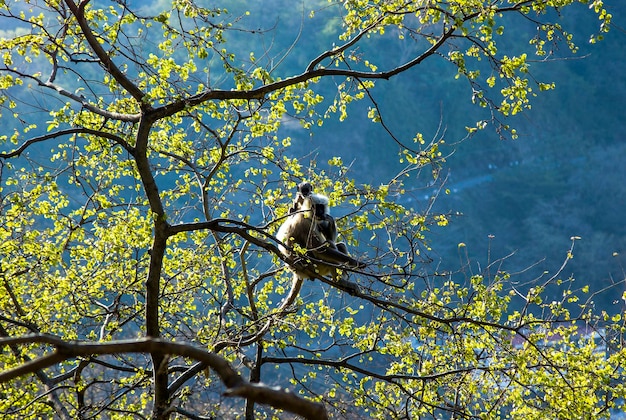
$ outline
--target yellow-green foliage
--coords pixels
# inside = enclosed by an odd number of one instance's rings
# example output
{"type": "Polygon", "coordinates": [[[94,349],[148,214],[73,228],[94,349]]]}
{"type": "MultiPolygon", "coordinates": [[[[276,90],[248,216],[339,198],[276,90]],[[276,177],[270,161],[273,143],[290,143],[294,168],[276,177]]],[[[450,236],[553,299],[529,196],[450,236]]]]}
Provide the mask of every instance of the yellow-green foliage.
{"type": "MultiPolygon", "coordinates": [[[[54,345],[34,344],[27,335],[48,334],[70,342],[108,343],[151,336],[217,354],[243,376],[323,403],[333,417],[412,418],[576,418],[603,417],[624,401],[622,318],[613,314],[599,319],[586,303],[587,288],[572,289],[573,279],[541,278],[528,287],[488,261],[485,271],[471,272],[474,262],[464,258],[458,273],[432,263],[428,239],[432,229],[446,228],[454,213],[436,213],[432,202],[443,191],[439,170],[445,162],[445,139],[425,140],[421,133],[380,139],[380,149],[398,150],[398,176],[372,185],[353,179],[350,161],[334,152],[320,163],[315,154],[293,152],[304,149],[301,132],[323,125],[330,117],[344,122],[356,101],[370,101],[363,118],[389,130],[373,92],[381,86],[374,83],[439,58],[455,65],[452,76],[467,80],[473,102],[508,117],[529,108],[535,94],[555,87],[552,82],[533,79],[531,61],[551,54],[551,43],[561,41],[575,53],[573,38],[551,17],[575,3],[589,3],[600,22],[595,42],[607,31],[612,17],[600,1],[366,0],[290,3],[294,19],[335,37],[324,47],[294,43],[278,52],[271,48],[271,31],[256,26],[242,2],[224,2],[236,12],[188,0],[152,3],[113,2],[37,0],[0,2],[0,78],[2,125],[0,160],[0,333],[5,345],[0,352],[0,378],[22,368],[17,378],[0,384],[0,418],[166,417],[177,412],[199,417],[243,417],[244,402],[224,395],[224,386],[213,370],[199,369],[183,381],[196,359],[134,352],[78,355],[62,351],[56,360],[54,345]],[[368,264],[341,283],[331,279],[304,280],[299,294],[289,301],[294,276],[281,260],[274,235],[287,213],[299,182],[306,180],[330,199],[341,237],[356,257],[368,264]],[[508,16],[540,22],[524,51],[501,51],[500,40],[507,35],[508,16]],[[411,44],[408,61],[388,63],[376,54],[376,43],[411,44]],[[281,63],[302,48],[305,59],[294,73],[284,72],[281,63]],[[547,299],[546,289],[568,285],[561,300],[547,299]]],[[[256,404],[257,418],[276,418],[283,413],[256,404]]],[[[488,126],[480,120],[470,134],[488,126]]]]}

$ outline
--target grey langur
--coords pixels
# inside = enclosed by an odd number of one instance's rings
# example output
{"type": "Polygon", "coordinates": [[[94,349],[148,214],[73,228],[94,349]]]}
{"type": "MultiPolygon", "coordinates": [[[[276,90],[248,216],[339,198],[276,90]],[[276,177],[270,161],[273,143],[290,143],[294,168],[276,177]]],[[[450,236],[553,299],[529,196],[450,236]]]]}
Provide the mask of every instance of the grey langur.
{"type": "MultiPolygon", "coordinates": [[[[298,186],[298,191],[287,218],[280,228],[276,236],[281,243],[280,250],[285,256],[294,257],[293,246],[295,245],[306,250],[306,255],[311,257],[316,272],[323,276],[331,274],[335,280],[339,280],[337,270],[341,266],[356,268],[363,268],[365,264],[355,259],[348,254],[346,244],[337,242],[337,229],[334,218],[330,215],[328,197],[313,192],[311,184],[301,182],[298,186]]],[[[300,282],[305,275],[296,272],[300,282]]]]}

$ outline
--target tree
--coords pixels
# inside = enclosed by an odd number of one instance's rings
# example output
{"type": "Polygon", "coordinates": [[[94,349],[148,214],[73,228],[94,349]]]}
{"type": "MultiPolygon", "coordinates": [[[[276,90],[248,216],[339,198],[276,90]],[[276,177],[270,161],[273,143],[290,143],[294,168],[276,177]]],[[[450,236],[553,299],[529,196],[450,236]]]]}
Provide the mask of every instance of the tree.
{"type": "Polygon", "coordinates": [[[593,293],[556,274],[525,283],[511,280],[498,259],[476,274],[466,264],[457,272],[442,272],[429,264],[427,237],[431,225],[447,225],[449,214],[434,212],[431,201],[414,209],[406,199],[418,181],[438,187],[442,138],[427,141],[418,133],[410,142],[387,131],[405,168],[394,178],[375,187],[349,179],[350,169],[339,156],[321,167],[291,154],[295,143],[285,128],[295,121],[308,130],[336,116],[343,120],[352,101],[369,100],[367,118],[389,129],[373,94],[376,83],[438,60],[447,60],[468,83],[472,100],[490,115],[467,130],[471,134],[493,122],[498,130],[516,136],[504,119],[527,108],[535,92],[552,88],[552,83],[534,80],[529,67],[530,55],[549,59],[563,43],[575,51],[571,36],[558,24],[558,12],[585,3],[599,18],[598,40],[608,29],[611,17],[600,0],[450,1],[334,1],[297,5],[275,2],[284,18],[260,28],[238,2],[229,2],[230,11],[186,0],[149,4],[36,0],[1,4],[2,48],[2,152],[0,333],[3,340],[0,412],[9,417],[110,418],[193,418],[277,416],[283,411],[310,418],[522,417],[603,417],[624,399],[620,314],[597,313],[592,306],[593,293]],[[306,179],[347,213],[337,221],[343,238],[368,268],[352,272],[348,284],[319,276],[306,258],[294,260],[281,255],[274,233],[286,214],[297,183],[306,179]],[[515,18],[533,27],[523,51],[507,54],[497,49],[515,18]],[[270,39],[284,22],[319,50],[297,42],[272,48],[270,39]],[[309,272],[313,281],[292,289],[289,263],[309,272]],[[408,44],[404,62],[380,53],[380,47],[408,44]],[[563,298],[544,303],[545,289],[560,284],[563,298]]]}

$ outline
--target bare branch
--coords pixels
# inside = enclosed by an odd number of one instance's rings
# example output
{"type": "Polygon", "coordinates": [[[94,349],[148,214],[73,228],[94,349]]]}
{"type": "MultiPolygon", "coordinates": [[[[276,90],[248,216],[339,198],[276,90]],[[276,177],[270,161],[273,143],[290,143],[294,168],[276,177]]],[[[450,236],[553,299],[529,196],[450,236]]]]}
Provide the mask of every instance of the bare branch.
{"type": "Polygon", "coordinates": [[[329,366],[338,369],[345,369],[371,377],[393,383],[408,380],[429,381],[452,375],[474,371],[489,371],[493,370],[492,368],[479,366],[457,369],[448,370],[436,373],[425,375],[391,374],[382,374],[371,370],[365,369],[355,364],[348,363],[347,358],[334,360],[312,359],[308,359],[300,357],[263,357],[263,363],[272,363],[276,364],[287,363],[294,363],[307,364],[317,366],[329,366]]]}

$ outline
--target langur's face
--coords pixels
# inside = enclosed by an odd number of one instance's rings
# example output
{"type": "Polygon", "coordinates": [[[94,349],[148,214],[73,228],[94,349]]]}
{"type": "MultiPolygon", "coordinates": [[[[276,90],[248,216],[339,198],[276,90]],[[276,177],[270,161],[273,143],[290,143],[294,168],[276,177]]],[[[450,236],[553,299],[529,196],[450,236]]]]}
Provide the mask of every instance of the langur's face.
{"type": "Polygon", "coordinates": [[[303,182],[298,185],[298,193],[305,197],[309,196],[312,192],[312,188],[311,184],[307,182],[303,182]]]}

